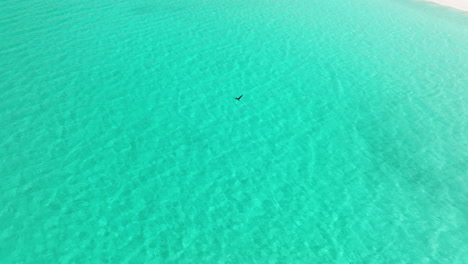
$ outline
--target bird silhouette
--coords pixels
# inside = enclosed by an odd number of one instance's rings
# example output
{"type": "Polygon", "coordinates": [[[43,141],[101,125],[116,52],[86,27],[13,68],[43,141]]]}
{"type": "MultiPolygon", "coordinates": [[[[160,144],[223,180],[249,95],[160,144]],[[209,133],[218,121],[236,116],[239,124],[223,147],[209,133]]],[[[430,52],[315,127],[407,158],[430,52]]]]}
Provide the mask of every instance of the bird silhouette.
{"type": "Polygon", "coordinates": [[[242,95],[238,97],[234,99],[239,100],[241,99],[243,95],[242,95]]]}

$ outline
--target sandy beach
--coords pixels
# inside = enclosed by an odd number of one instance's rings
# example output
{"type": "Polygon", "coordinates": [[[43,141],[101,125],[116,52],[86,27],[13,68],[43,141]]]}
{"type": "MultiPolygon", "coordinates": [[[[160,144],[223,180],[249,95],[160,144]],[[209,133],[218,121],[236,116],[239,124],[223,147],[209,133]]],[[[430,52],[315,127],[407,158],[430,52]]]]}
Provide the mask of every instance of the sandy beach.
{"type": "Polygon", "coordinates": [[[458,9],[464,11],[468,12],[468,0],[426,0],[428,1],[440,4],[446,6],[458,9]]]}

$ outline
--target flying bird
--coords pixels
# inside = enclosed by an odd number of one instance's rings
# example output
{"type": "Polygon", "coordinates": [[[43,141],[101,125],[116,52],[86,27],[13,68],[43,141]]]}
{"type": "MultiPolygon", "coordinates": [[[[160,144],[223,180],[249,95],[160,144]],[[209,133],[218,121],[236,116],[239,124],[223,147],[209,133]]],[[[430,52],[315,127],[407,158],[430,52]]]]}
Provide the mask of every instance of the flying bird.
{"type": "Polygon", "coordinates": [[[241,99],[243,95],[242,95],[238,97],[234,99],[239,100],[241,99]]]}

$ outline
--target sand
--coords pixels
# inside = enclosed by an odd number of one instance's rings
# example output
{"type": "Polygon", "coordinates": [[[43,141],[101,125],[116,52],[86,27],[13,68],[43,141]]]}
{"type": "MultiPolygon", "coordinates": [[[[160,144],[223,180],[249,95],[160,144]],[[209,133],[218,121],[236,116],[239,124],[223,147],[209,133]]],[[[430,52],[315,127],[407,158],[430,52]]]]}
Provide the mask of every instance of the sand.
{"type": "Polygon", "coordinates": [[[468,12],[468,0],[428,0],[428,1],[437,3],[442,5],[447,6],[458,9],[464,11],[468,12]]]}

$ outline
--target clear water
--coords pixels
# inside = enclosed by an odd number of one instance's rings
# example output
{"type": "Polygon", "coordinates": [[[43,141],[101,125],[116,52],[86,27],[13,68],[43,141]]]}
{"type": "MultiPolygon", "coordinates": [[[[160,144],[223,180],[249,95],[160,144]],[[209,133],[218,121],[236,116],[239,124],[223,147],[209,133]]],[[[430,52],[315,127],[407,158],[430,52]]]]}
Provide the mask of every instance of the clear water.
{"type": "Polygon", "coordinates": [[[468,263],[467,107],[468,67],[468,14],[423,2],[403,0],[303,0],[281,1],[213,0],[159,1],[155,0],[83,1],[3,0],[0,4],[0,205],[0,263],[405,263],[468,263]],[[242,101],[233,99],[243,93],[242,101]]]}

